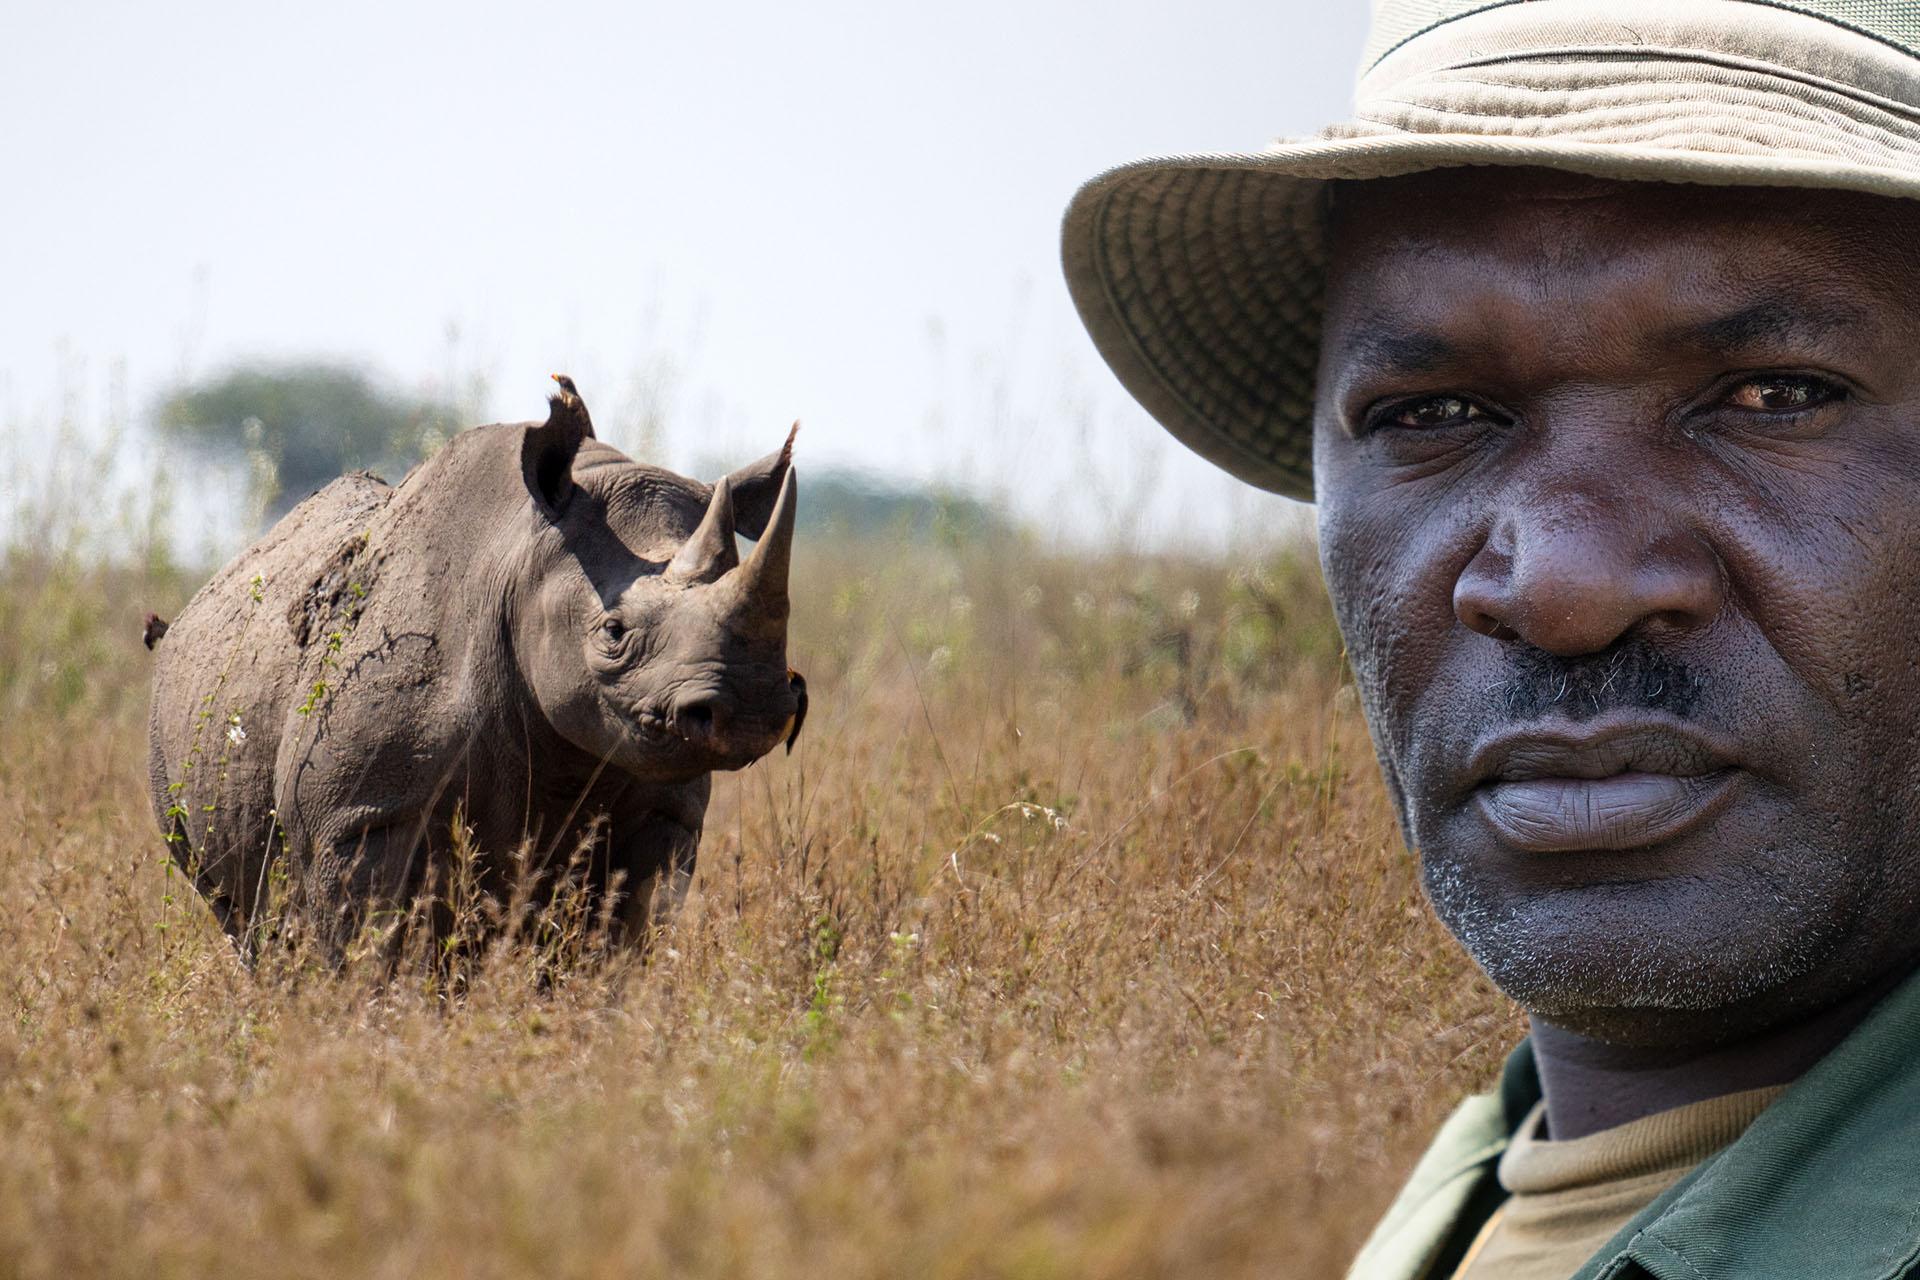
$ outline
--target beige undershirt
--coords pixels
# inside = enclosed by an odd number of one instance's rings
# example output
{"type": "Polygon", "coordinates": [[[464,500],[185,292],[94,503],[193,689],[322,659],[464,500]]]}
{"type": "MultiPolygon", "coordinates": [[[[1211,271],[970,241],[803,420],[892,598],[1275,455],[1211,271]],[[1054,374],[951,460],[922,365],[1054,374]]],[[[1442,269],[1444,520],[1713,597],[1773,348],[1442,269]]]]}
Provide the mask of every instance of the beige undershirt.
{"type": "Polygon", "coordinates": [[[1540,1136],[1545,1124],[1545,1103],[1536,1105],[1518,1129],[1496,1172],[1509,1197],[1479,1233],[1452,1280],[1567,1280],[1638,1213],[1704,1159],[1732,1143],[1785,1089],[1781,1086],[1725,1095],[1663,1112],[1576,1139],[1555,1142],[1540,1136]]]}

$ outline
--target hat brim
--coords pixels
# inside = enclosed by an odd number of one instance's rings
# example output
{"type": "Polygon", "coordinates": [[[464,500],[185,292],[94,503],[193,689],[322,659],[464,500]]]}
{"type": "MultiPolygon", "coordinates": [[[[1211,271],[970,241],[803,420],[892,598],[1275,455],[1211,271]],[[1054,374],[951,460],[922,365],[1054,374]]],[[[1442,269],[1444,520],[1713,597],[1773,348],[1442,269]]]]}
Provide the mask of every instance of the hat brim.
{"type": "MultiPolygon", "coordinates": [[[[1303,501],[1312,501],[1312,419],[1325,279],[1329,182],[1390,177],[1459,166],[1541,167],[1609,179],[1841,190],[1920,198],[1920,121],[1887,131],[1878,118],[1850,131],[1832,154],[1772,144],[1795,127],[1794,113],[1756,125],[1746,103],[1738,121],[1692,120],[1681,145],[1582,140],[1577,120],[1558,138],[1468,133],[1416,133],[1326,138],[1283,144],[1258,153],[1175,156],[1145,160],[1108,171],[1082,186],[1065,214],[1062,256],[1071,296],[1096,346],[1124,385],[1156,419],[1187,446],[1245,482],[1303,501]]],[[[1668,105],[1686,98],[1668,80],[1658,86],[1668,105]]]]}

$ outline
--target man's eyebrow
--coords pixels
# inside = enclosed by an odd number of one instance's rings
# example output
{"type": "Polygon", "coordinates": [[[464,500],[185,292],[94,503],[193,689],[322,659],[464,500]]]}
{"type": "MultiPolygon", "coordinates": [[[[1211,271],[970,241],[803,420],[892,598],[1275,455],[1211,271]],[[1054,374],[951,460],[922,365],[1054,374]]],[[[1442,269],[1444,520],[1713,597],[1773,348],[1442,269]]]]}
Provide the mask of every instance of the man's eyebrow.
{"type": "Polygon", "coordinates": [[[1863,315],[1857,308],[1768,298],[1719,317],[1677,326],[1663,335],[1667,344],[1709,350],[1738,350],[1780,341],[1818,341],[1858,329],[1863,315]]]}
{"type": "Polygon", "coordinates": [[[1446,364],[1456,357],[1456,347],[1430,331],[1405,329],[1388,317],[1376,314],[1365,319],[1347,340],[1348,353],[1354,360],[1375,370],[1388,373],[1414,373],[1428,371],[1446,364]]]}

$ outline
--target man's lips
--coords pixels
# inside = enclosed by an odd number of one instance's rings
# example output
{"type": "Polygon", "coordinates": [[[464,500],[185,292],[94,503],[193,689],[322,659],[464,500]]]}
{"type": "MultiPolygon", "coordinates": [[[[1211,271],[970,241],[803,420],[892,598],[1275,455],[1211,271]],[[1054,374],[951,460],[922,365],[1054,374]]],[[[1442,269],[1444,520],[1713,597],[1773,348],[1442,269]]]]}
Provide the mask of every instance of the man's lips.
{"type": "Polygon", "coordinates": [[[1718,815],[1730,798],[1741,771],[1731,749],[1684,723],[1666,719],[1608,717],[1581,725],[1500,733],[1478,745],[1469,761],[1473,803],[1506,845],[1524,852],[1636,849],[1671,841],[1718,815]]]}

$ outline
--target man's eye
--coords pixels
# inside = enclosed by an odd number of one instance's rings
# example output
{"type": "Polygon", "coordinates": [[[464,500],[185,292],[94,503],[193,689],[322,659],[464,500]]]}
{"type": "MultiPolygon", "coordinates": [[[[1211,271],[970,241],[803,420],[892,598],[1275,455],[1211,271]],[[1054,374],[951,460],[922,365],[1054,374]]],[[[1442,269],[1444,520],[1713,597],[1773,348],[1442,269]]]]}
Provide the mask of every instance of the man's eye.
{"type": "Polygon", "coordinates": [[[1740,384],[1733,389],[1726,402],[1732,407],[1754,412],[1771,413],[1790,413],[1814,407],[1840,397],[1841,389],[1824,379],[1807,376],[1776,375],[1751,379],[1740,384]]]}
{"type": "Polygon", "coordinates": [[[1402,402],[1389,408],[1380,421],[1385,425],[1419,429],[1430,429],[1458,425],[1477,420],[1491,420],[1492,416],[1475,403],[1458,396],[1440,395],[1402,402]]]}

